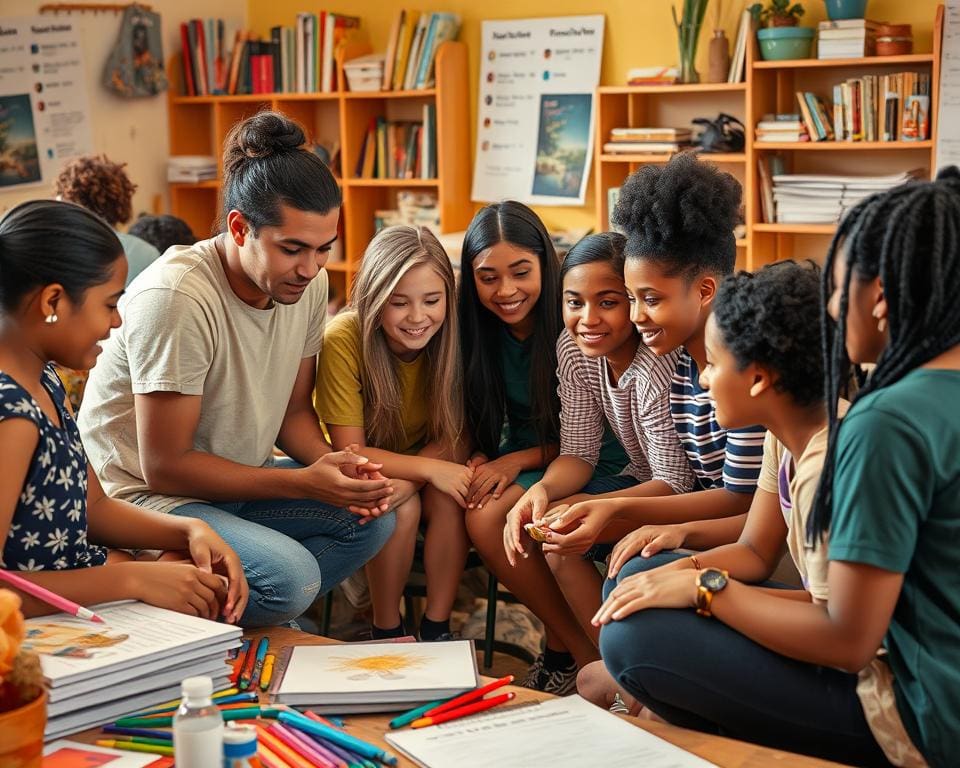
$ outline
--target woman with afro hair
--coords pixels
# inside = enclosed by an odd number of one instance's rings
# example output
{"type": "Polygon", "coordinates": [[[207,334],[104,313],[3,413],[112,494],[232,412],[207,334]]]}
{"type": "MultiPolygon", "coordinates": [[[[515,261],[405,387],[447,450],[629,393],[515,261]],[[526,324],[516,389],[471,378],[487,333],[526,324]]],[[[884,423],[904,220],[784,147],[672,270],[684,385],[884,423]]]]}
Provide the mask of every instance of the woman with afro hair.
{"type": "Polygon", "coordinates": [[[131,182],[125,170],[126,164],[113,162],[103,155],[88,155],[74,158],[65,164],[55,182],[55,192],[57,199],[75,203],[98,215],[114,229],[123,246],[128,263],[127,285],[160,256],[160,251],[149,243],[134,235],[119,231],[118,227],[132,219],[132,199],[137,186],[131,182]]]}

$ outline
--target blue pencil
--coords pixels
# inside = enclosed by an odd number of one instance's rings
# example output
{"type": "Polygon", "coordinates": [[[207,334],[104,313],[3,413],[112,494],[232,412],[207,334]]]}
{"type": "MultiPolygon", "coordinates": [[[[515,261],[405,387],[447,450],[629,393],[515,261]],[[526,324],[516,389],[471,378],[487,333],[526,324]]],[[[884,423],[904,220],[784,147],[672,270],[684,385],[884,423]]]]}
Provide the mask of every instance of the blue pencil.
{"type": "Polygon", "coordinates": [[[400,715],[389,722],[390,729],[397,729],[406,726],[423,715],[427,711],[444,703],[450,699],[445,699],[428,703],[400,715]]]}
{"type": "MultiPolygon", "coordinates": [[[[257,684],[262,671],[269,644],[269,639],[265,636],[260,639],[258,644],[253,671],[250,676],[249,687],[254,688],[257,684]]],[[[241,681],[241,688],[244,687],[241,681]]]]}
{"type": "Polygon", "coordinates": [[[379,747],[361,740],[346,733],[311,720],[297,713],[282,711],[278,713],[280,721],[306,733],[320,737],[352,751],[365,758],[379,761],[388,765],[396,765],[397,758],[379,747]]]}
{"type": "Polygon", "coordinates": [[[104,733],[131,736],[136,736],[152,738],[167,739],[173,740],[172,733],[158,730],[131,728],[108,725],[102,728],[104,733]]]}

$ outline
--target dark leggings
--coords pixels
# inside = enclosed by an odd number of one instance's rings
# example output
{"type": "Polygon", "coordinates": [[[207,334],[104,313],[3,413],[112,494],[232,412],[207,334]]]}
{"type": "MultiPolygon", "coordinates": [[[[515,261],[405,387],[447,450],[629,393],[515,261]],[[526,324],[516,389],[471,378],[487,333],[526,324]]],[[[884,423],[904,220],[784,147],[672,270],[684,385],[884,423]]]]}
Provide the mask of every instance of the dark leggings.
{"type": "MultiPolygon", "coordinates": [[[[701,618],[692,610],[648,609],[602,627],[599,646],[606,667],[617,682],[653,712],[675,725],[846,763],[867,766],[890,765],[871,734],[856,693],[857,675],[793,660],[766,649],[716,619],[701,618]]],[[[619,573],[617,581],[684,556],[674,552],[647,559],[635,557],[619,573]]],[[[609,579],[604,586],[605,598],[616,584],[609,579]]]]}

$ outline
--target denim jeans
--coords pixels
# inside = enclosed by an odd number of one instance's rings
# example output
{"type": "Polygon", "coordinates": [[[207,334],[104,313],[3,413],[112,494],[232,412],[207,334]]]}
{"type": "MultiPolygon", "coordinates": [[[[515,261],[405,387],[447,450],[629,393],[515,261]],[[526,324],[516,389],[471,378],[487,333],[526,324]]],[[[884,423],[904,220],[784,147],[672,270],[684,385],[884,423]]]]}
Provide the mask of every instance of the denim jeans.
{"type": "MultiPolygon", "coordinates": [[[[604,664],[617,683],[646,706],[672,724],[855,765],[886,766],[888,762],[871,734],[856,693],[857,675],[790,659],[767,649],[716,619],[699,617],[692,609],[647,609],[601,628],[600,649],[604,664]]],[[[685,556],[679,553],[664,553],[648,558],[635,557],[619,572],[616,582],[608,579],[604,586],[604,599],[622,579],[685,556]]]]}
{"type": "MultiPolygon", "coordinates": [[[[172,514],[203,519],[232,547],[241,560],[250,590],[249,601],[240,622],[243,627],[271,626],[286,623],[301,615],[313,602],[360,568],[376,554],[392,535],[395,525],[394,514],[384,515],[363,525],[358,525],[358,515],[319,501],[294,499],[278,499],[246,502],[216,503],[188,503],[174,509],[172,514]]],[[[277,466],[296,466],[290,461],[277,466]]]]}

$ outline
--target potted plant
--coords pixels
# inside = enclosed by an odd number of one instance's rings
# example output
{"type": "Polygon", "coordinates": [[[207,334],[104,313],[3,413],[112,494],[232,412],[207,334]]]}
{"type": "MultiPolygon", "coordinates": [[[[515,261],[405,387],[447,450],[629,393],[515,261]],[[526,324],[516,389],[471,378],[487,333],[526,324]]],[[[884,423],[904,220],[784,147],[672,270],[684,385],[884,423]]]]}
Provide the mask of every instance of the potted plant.
{"type": "Polygon", "coordinates": [[[678,19],[675,5],[671,5],[671,11],[677,31],[680,62],[680,72],[679,83],[699,83],[699,75],[695,68],[695,61],[700,32],[708,0],[684,0],[682,14],[678,19]]]}
{"type": "Polygon", "coordinates": [[[43,739],[46,722],[46,697],[43,685],[43,674],[38,656],[33,652],[22,649],[25,630],[20,597],[10,590],[0,589],[0,765],[21,768],[41,768],[43,739]]]}
{"type": "Polygon", "coordinates": [[[767,60],[782,60],[808,58],[814,35],[814,29],[797,26],[798,21],[806,11],[800,3],[792,3],[788,0],[770,0],[765,8],[758,2],[749,7],[754,20],[763,26],[757,33],[761,56],[767,60]]]}
{"type": "Polygon", "coordinates": [[[804,16],[805,10],[799,2],[791,5],[790,0],[771,0],[765,9],[761,3],[754,3],[749,9],[755,20],[759,21],[764,27],[792,27],[797,25],[800,17],[804,16]]]}

